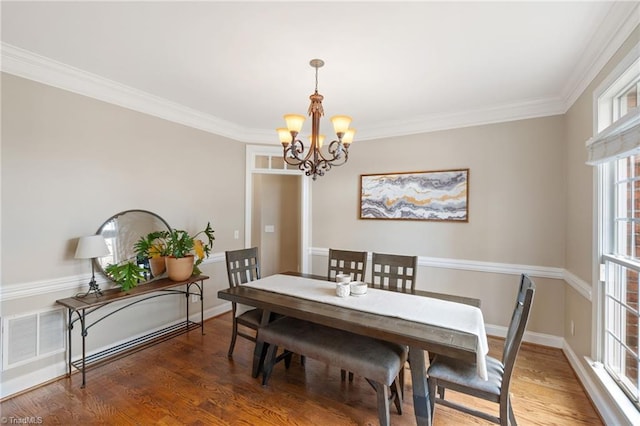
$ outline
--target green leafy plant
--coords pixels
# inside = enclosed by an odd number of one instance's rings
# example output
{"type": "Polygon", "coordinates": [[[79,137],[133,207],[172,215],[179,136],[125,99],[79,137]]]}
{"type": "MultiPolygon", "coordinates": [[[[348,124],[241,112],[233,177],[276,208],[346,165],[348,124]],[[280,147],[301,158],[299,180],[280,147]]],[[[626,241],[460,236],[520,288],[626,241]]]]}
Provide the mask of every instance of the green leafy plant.
{"type": "Polygon", "coordinates": [[[168,249],[166,241],[169,235],[169,231],[156,231],[150,233],[145,236],[141,236],[138,241],[134,245],[134,249],[138,258],[149,258],[168,255],[168,249]]]}
{"type": "Polygon", "coordinates": [[[186,231],[177,229],[171,229],[166,236],[167,250],[168,255],[177,258],[183,258],[194,254],[197,258],[194,264],[193,274],[200,274],[201,272],[198,266],[209,256],[215,239],[214,232],[209,221],[205,229],[191,236],[186,231]],[[206,238],[206,242],[198,238],[201,234],[206,238]]]}
{"type": "Polygon", "coordinates": [[[137,286],[138,283],[145,280],[145,276],[146,270],[130,260],[125,261],[117,264],[109,264],[105,269],[106,274],[118,284],[125,292],[137,286]]]}

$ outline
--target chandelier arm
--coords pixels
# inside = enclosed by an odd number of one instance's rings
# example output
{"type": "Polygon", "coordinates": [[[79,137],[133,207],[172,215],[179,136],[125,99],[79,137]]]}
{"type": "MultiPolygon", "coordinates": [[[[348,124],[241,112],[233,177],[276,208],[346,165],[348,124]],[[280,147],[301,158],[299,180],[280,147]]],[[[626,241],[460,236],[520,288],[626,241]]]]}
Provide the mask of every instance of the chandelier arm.
{"type": "MultiPolygon", "coordinates": [[[[304,172],[306,176],[313,176],[314,181],[315,179],[317,174],[319,174],[317,170],[317,166],[311,159],[307,159],[296,164],[288,163],[294,165],[295,165],[299,168],[298,169],[304,172]]],[[[324,173],[320,173],[321,176],[324,173]]]]}
{"type": "Polygon", "coordinates": [[[331,169],[334,164],[328,161],[321,161],[316,164],[316,175],[321,176],[323,176],[327,171],[331,170],[331,169]]]}
{"type": "Polygon", "coordinates": [[[295,156],[292,151],[290,147],[285,147],[283,151],[283,158],[286,163],[293,166],[298,166],[300,163],[300,161],[296,160],[295,156]],[[291,157],[294,156],[293,158],[291,157]]]}
{"type": "Polygon", "coordinates": [[[304,145],[302,141],[294,137],[290,146],[290,150],[293,157],[294,158],[300,162],[307,158],[302,158],[301,156],[304,152],[304,145]]]}
{"type": "Polygon", "coordinates": [[[334,156],[330,161],[331,165],[334,166],[340,166],[344,164],[348,161],[348,149],[344,146],[342,152],[340,156],[334,156]]]}
{"type": "Polygon", "coordinates": [[[293,137],[292,143],[285,145],[283,143],[284,150],[283,154],[285,162],[290,165],[297,166],[302,163],[309,160],[311,155],[311,151],[307,152],[307,153],[304,157],[299,154],[304,154],[304,145],[302,141],[293,137]]]}
{"type": "Polygon", "coordinates": [[[332,156],[333,158],[331,159],[339,159],[344,151],[344,147],[340,140],[334,140],[329,144],[328,151],[332,156]]]}

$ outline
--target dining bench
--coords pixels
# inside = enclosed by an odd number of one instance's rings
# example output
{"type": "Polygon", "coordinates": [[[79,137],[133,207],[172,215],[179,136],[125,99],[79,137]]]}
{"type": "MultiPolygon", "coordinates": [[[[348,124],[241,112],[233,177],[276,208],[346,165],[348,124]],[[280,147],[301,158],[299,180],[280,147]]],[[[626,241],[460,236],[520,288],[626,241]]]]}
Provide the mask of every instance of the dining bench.
{"type": "Polygon", "coordinates": [[[402,393],[397,378],[407,359],[408,351],[406,346],[352,333],[291,317],[283,317],[259,328],[257,338],[268,346],[263,368],[263,385],[266,386],[278,360],[293,352],[355,373],[365,378],[375,390],[377,395],[377,408],[379,421],[382,426],[390,425],[389,403],[392,399],[399,414],[402,414],[402,393]],[[278,347],[286,348],[286,352],[278,358],[277,354],[278,347]]]}

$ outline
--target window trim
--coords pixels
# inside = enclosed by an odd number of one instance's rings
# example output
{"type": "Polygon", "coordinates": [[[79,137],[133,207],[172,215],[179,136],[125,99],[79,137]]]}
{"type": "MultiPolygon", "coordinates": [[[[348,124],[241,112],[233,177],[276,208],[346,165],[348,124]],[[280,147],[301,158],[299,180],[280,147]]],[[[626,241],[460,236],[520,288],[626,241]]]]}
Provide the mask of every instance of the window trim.
{"type": "MultiPolygon", "coordinates": [[[[608,130],[611,131],[611,122],[601,127],[600,116],[605,114],[601,114],[601,110],[600,99],[615,83],[618,79],[622,77],[635,62],[640,62],[640,42],[638,42],[616,66],[611,72],[598,86],[593,93],[593,100],[592,104],[593,108],[593,133],[593,138],[600,136],[600,134],[608,130]]],[[[614,98],[611,94],[610,98],[614,98]]]]}
{"type": "MultiPolygon", "coordinates": [[[[589,159],[586,164],[594,165],[594,213],[596,218],[594,222],[593,267],[592,332],[591,346],[594,359],[601,367],[598,376],[610,395],[625,394],[625,402],[616,401],[617,406],[628,416],[639,417],[640,412],[631,399],[606,371],[606,367],[602,363],[605,357],[605,316],[606,312],[605,265],[607,258],[613,248],[615,228],[613,221],[615,217],[615,160],[632,155],[640,155],[640,107],[633,108],[625,115],[614,122],[610,115],[604,121],[602,114],[612,114],[615,98],[626,85],[623,77],[627,76],[627,82],[636,81],[640,73],[640,42],[638,42],[614,68],[612,72],[601,82],[593,93],[592,103],[593,113],[593,136],[586,143],[589,159]],[[628,404],[633,405],[632,411],[623,408],[628,404]],[[610,101],[609,107],[603,106],[607,99],[610,101]],[[603,375],[607,375],[608,381],[603,380],[603,375]],[[607,382],[615,384],[613,389],[607,382]],[[632,66],[636,71],[629,73],[632,66]]],[[[621,259],[615,256],[615,262],[620,263],[621,259]]]]}

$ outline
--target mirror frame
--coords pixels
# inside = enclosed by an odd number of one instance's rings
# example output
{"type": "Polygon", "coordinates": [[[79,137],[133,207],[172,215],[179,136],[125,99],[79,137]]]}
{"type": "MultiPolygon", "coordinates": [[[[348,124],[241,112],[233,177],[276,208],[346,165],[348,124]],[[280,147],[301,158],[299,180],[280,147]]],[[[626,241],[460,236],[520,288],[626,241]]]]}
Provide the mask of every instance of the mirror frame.
{"type": "MultiPolygon", "coordinates": [[[[96,232],[97,235],[104,235],[106,227],[112,222],[120,217],[130,213],[146,214],[159,222],[158,225],[164,225],[167,230],[171,230],[170,226],[162,217],[157,214],[147,210],[137,209],[128,210],[122,211],[110,217],[100,226],[96,232]]],[[[103,274],[108,280],[113,281],[109,275],[105,272],[105,268],[109,262],[109,260],[113,260],[113,244],[110,244],[108,238],[104,237],[110,250],[110,255],[93,259],[95,268],[103,274]]],[[[129,249],[132,253],[132,256],[127,258],[135,257],[135,253],[133,248],[133,244],[141,236],[146,236],[149,231],[147,231],[136,236],[129,249]]],[[[113,238],[122,238],[123,233],[116,231],[113,238]]],[[[149,271],[150,269],[148,262],[142,266],[149,271]]],[[[145,280],[144,282],[150,281],[159,277],[155,277],[145,280]]],[[[123,262],[124,259],[118,260],[123,262]]],[[[165,229],[157,229],[161,231],[165,229]]],[[[149,273],[149,277],[151,277],[150,272],[149,273]]]]}

